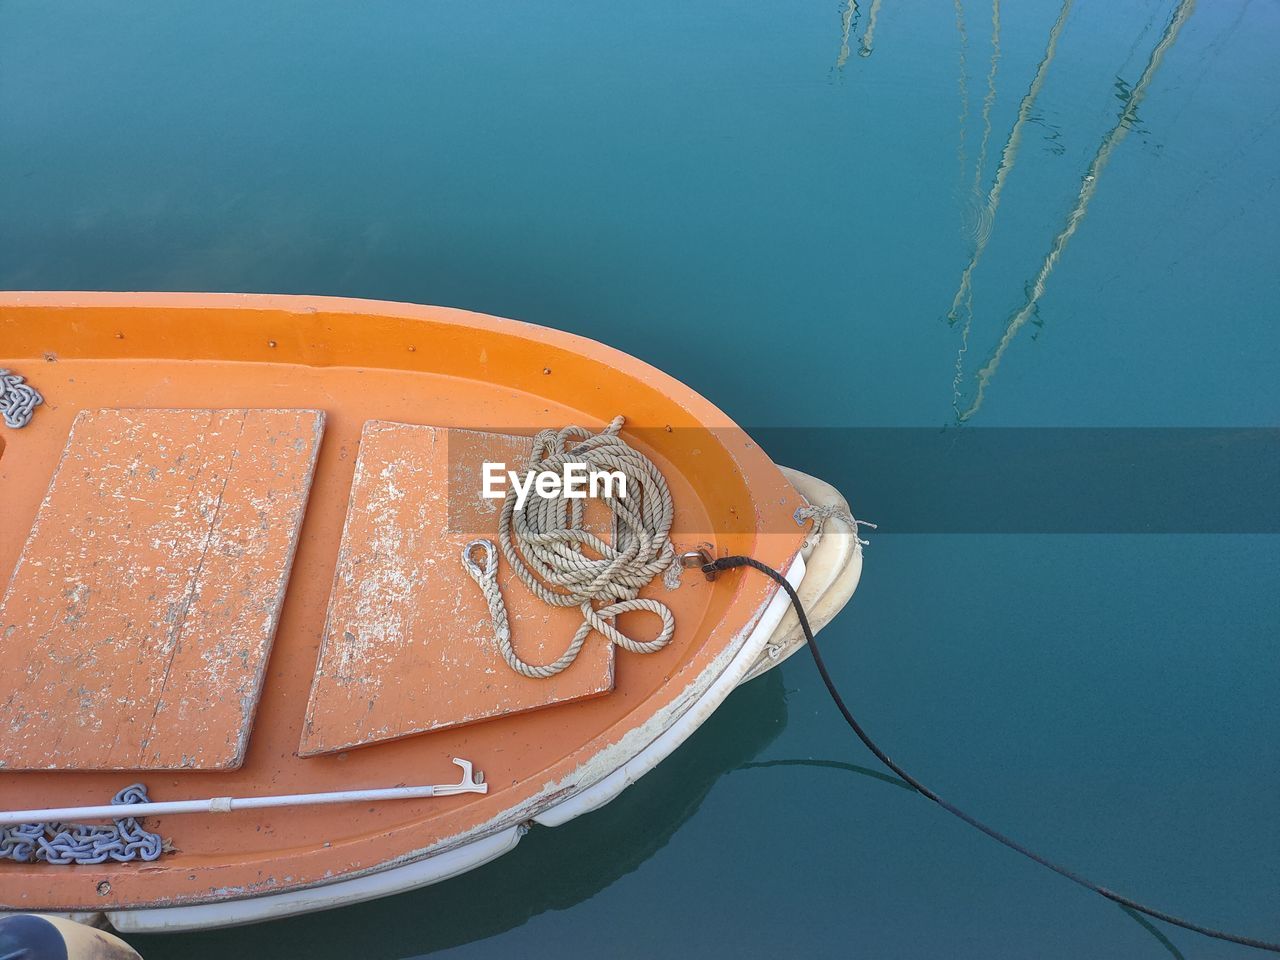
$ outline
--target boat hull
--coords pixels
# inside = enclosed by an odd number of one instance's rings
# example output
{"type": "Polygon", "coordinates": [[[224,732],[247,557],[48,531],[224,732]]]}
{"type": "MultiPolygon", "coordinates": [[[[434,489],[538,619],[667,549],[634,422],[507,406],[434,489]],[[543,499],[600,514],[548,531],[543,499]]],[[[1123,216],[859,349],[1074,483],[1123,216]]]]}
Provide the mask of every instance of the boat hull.
{"type": "MultiPolygon", "coordinates": [[[[362,426],[369,419],[524,433],[572,422],[598,427],[620,412],[627,416],[626,438],[654,460],[669,480],[678,510],[672,536],[680,549],[709,540],[717,553],[748,553],[799,578],[806,531],[794,516],[805,500],[769,458],[723,414],[688,388],[635,359],[588,340],[526,324],[441,308],[322,298],[190,294],[7,294],[0,298],[0,364],[24,374],[46,397],[29,427],[4,433],[0,478],[9,505],[0,518],[0,577],[13,569],[76,413],[97,408],[315,408],[325,411],[327,426],[244,764],[233,770],[146,773],[153,799],[313,792],[448,780],[451,756],[468,756],[489,777],[489,794],[343,808],[159,818],[146,824],[170,840],[173,850],[154,864],[59,866],[0,862],[0,905],[16,910],[103,911],[129,929],[129,912],[284,896],[436,861],[422,876],[479,842],[486,851],[505,847],[528,821],[549,822],[604,801],[666,754],[746,675],[784,612],[766,578],[726,577],[711,585],[691,571],[678,591],[662,594],[680,623],[671,648],[647,657],[619,654],[616,688],[609,696],[322,756],[298,757],[298,744],[362,426]]],[[[0,772],[0,785],[13,808],[102,803],[124,784],[120,772],[0,772]]]]}

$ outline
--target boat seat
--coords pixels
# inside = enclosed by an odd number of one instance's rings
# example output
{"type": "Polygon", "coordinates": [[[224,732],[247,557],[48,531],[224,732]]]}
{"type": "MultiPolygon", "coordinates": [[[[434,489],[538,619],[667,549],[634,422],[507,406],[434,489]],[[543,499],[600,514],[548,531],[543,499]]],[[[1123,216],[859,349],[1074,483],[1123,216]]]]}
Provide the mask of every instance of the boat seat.
{"type": "Polygon", "coordinates": [[[79,412],[0,606],[0,660],[5,666],[0,695],[0,767],[11,770],[177,770],[236,769],[242,764],[307,500],[324,421],[319,410],[257,409],[98,409],[79,412]]]}
{"type": "MultiPolygon", "coordinates": [[[[613,689],[614,646],[597,635],[589,638],[575,663],[548,679],[531,679],[514,672],[499,656],[485,599],[461,564],[462,548],[479,537],[495,540],[502,500],[483,497],[485,462],[522,470],[532,452],[532,437],[373,420],[364,425],[315,679],[312,684],[299,750],[301,757],[323,754],[602,695],[613,689]]],[[[529,663],[548,663],[560,656],[582,621],[577,607],[551,607],[530,594],[502,559],[498,579],[508,607],[515,651],[529,663]]],[[[608,510],[590,502],[584,525],[601,536],[608,536],[608,510]]]]}

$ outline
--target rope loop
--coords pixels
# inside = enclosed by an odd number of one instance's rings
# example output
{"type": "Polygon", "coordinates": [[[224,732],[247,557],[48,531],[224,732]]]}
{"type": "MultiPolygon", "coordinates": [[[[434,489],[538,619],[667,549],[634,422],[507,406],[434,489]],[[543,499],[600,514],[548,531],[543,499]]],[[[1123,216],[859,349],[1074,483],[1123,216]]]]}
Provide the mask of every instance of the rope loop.
{"type": "Polygon", "coordinates": [[[477,583],[482,583],[484,579],[496,577],[497,559],[493,541],[481,538],[473,540],[464,547],[462,554],[462,561],[468,572],[477,583]],[[484,553],[484,563],[483,567],[475,561],[475,552],[478,548],[484,553]]]}
{"type": "Polygon", "coordinates": [[[528,468],[530,475],[548,472],[564,476],[566,466],[583,467],[588,475],[609,474],[618,481],[616,489],[610,480],[580,496],[541,496],[530,488],[529,499],[519,508],[515,485],[508,489],[499,518],[498,541],[504,559],[528,590],[542,601],[556,607],[578,606],[584,619],[564,653],[551,664],[535,665],[522,660],[512,648],[509,621],[497,580],[497,565],[492,541],[480,539],[468,543],[461,554],[464,567],[480,587],[489,609],[499,651],[512,670],[538,680],[556,675],[573,663],[593,630],[631,653],[653,653],[668,645],[675,631],[675,617],[666,605],[637,594],[660,573],[668,589],[678,587],[681,567],[669,535],[675,511],[669,488],[658,467],[619,436],[625,418],[617,416],[599,434],[575,425],[540,432],[534,436],[528,468]],[[619,614],[637,611],[652,613],[661,620],[661,631],[652,641],[639,641],[619,631],[613,622],[619,614]],[[594,497],[611,509],[611,537],[609,543],[583,528],[586,501],[594,497]],[[484,550],[485,566],[476,563],[476,550],[484,550]]]}

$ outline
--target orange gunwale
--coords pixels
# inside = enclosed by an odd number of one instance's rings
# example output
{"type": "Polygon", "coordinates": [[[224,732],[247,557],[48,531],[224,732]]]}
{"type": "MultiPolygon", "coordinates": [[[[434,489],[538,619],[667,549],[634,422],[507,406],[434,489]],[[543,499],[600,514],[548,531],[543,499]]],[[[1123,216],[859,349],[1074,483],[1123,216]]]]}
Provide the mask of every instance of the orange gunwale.
{"type": "MultiPolygon", "coordinates": [[[[206,902],[287,891],[348,878],[431,855],[515,824],[602,779],[658,736],[724,670],[777,588],[763,578],[723,578],[712,585],[690,573],[679,591],[664,594],[680,625],[668,649],[644,658],[619,651],[617,687],[605,697],[330,755],[299,759],[296,751],[334,567],[360,429],[369,418],[522,432],[574,422],[597,427],[619,412],[627,416],[626,436],[654,459],[671,483],[678,510],[673,536],[678,548],[711,538],[718,553],[747,553],[786,569],[804,539],[792,516],[802,500],[771,460],[716,407],[679,382],[633,357],[579,336],[455,309],[352,299],[245,294],[107,293],[0,293],[0,364],[26,376],[47,398],[27,428],[5,432],[0,453],[0,583],[9,579],[76,412],[92,407],[317,407],[329,417],[309,503],[245,763],[238,771],[140,773],[155,799],[335,790],[454,780],[450,756],[471,758],[491,783],[489,794],[365,805],[155,818],[145,825],[171,839],[177,850],[153,864],[62,866],[0,862],[0,905],[15,909],[110,910],[206,902]]],[[[0,772],[0,794],[9,808],[102,803],[134,776],[115,772],[0,772]]]]}

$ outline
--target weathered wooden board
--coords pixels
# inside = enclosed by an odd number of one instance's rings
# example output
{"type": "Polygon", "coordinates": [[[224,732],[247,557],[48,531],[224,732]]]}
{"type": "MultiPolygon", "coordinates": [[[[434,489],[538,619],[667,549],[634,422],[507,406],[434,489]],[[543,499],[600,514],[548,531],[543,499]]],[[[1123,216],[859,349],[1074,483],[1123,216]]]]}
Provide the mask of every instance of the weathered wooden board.
{"type": "Polygon", "coordinates": [[[80,412],[0,606],[0,766],[10,770],[233,769],[241,765],[286,586],[323,428],[324,413],[313,410],[152,410],[106,409],[80,412]]]}
{"type": "MultiPolygon", "coordinates": [[[[363,431],[316,675],[311,690],[299,753],[309,756],[456,726],[606,693],[613,688],[614,647],[598,635],[588,639],[576,663],[553,678],[534,680],[513,672],[498,653],[485,600],[461,564],[462,547],[480,535],[495,540],[501,501],[482,498],[482,463],[487,460],[522,470],[532,449],[529,437],[370,421],[363,431]]],[[[527,662],[546,663],[558,658],[582,621],[576,608],[551,608],[532,596],[501,559],[498,576],[511,621],[513,646],[527,662]]],[[[602,522],[588,513],[588,525],[602,522]]]]}

